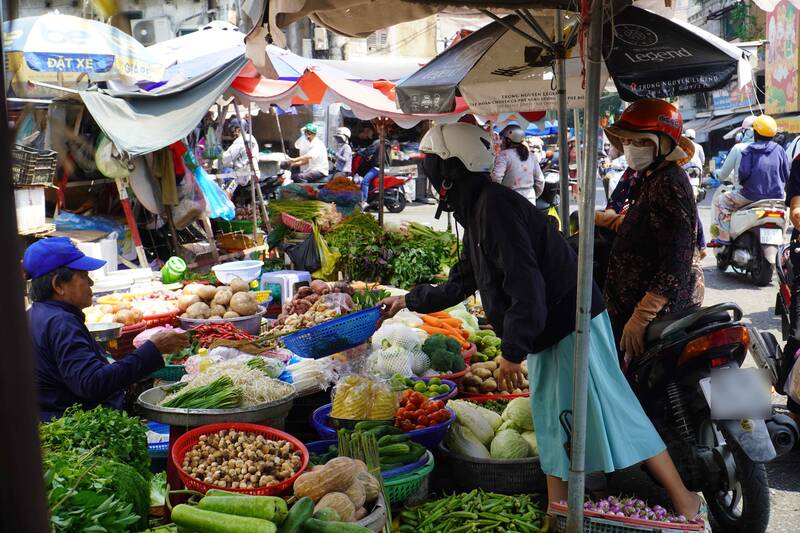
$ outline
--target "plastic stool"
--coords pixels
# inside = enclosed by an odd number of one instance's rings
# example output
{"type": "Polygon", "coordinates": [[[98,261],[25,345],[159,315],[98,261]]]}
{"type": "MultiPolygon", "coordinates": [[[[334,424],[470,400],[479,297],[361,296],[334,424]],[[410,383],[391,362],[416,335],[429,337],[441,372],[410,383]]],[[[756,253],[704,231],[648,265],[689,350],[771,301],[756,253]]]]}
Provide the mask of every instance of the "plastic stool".
{"type": "Polygon", "coordinates": [[[275,271],[262,274],[260,282],[260,290],[267,290],[269,284],[275,284],[280,286],[282,303],[290,301],[294,297],[295,287],[299,284],[310,284],[311,280],[311,274],[305,271],[282,270],[284,271],[275,271]]]}

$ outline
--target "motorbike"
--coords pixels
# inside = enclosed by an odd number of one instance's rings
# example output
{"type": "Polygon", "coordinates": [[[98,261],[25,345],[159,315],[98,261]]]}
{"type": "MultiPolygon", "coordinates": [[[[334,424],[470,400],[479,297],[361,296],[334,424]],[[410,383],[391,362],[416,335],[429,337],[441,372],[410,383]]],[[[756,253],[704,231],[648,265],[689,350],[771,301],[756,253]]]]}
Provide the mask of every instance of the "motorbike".
{"type": "Polygon", "coordinates": [[[793,275],[793,266],[790,260],[790,249],[788,244],[783,244],[778,250],[776,257],[776,269],[778,276],[778,291],[776,295],[775,311],[775,315],[781,317],[781,330],[782,338],[784,342],[788,340],[790,325],[790,316],[791,294],[793,275]]]}
{"type": "Polygon", "coordinates": [[[560,174],[557,166],[550,166],[543,171],[544,183],[544,187],[542,193],[535,201],[536,207],[548,217],[548,221],[558,230],[561,231],[561,222],[559,213],[560,199],[560,174]]]}
{"type": "Polygon", "coordinates": [[[634,359],[627,371],[629,383],[661,436],[685,484],[691,491],[702,491],[707,501],[714,531],[734,533],[763,533],[768,526],[770,502],[765,464],[792,449],[798,438],[798,426],[785,415],[772,413],[767,387],[752,370],[740,368],[751,345],[750,334],[762,338],[760,333],[742,325],[742,310],[732,302],[681,313],[655,320],[647,330],[647,346],[644,354],[634,359]],[[747,408],[721,415],[719,408],[730,408],[736,400],[743,400],[747,408]],[[754,416],[750,409],[758,404],[761,416],[754,416]],[[735,387],[724,377],[736,376],[735,387]]]}
{"type": "MultiPolygon", "coordinates": [[[[717,267],[723,272],[730,266],[735,272],[747,275],[751,282],[757,286],[766,286],[771,285],[778,248],[784,244],[785,230],[787,226],[787,214],[783,199],[766,199],[749,204],[731,214],[731,245],[715,247],[717,267]]],[[[729,190],[728,186],[721,186],[715,194],[720,194],[729,190]]]]}
{"type": "MultiPolygon", "coordinates": [[[[261,175],[259,179],[259,187],[265,200],[277,198],[277,191],[284,183],[285,179],[283,173],[276,175],[261,175]]],[[[247,185],[238,186],[233,193],[233,202],[239,205],[244,204],[249,204],[251,200],[251,185],[248,181],[247,185]]]]}
{"type": "MultiPolygon", "coordinates": [[[[404,185],[410,181],[417,178],[417,173],[415,169],[404,174],[384,174],[384,205],[390,213],[400,213],[405,209],[407,202],[404,185]]],[[[354,182],[360,183],[364,175],[373,167],[369,164],[374,162],[374,158],[367,152],[360,150],[353,155],[352,169],[354,182]]],[[[368,209],[377,211],[379,207],[379,180],[374,179],[367,198],[368,209]]]]}
{"type": "Polygon", "coordinates": [[[703,180],[702,178],[703,172],[701,168],[695,165],[692,165],[684,168],[686,172],[693,190],[696,201],[698,204],[704,200],[706,196],[706,190],[703,186],[703,180]]]}

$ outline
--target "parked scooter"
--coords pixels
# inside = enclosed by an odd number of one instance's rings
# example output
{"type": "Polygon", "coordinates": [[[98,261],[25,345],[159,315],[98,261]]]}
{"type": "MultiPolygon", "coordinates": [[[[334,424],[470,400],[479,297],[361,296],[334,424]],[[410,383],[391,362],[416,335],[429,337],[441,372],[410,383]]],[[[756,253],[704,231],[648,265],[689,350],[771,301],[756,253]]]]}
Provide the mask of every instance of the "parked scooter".
{"type": "MultiPolygon", "coordinates": [[[[400,213],[405,209],[407,202],[404,185],[416,177],[411,174],[403,175],[400,174],[396,175],[384,175],[384,205],[390,213],[400,213]]],[[[377,211],[379,207],[379,186],[378,179],[375,179],[369,193],[368,200],[368,209],[377,211]]]]}
{"type": "Polygon", "coordinates": [[[775,315],[781,317],[781,330],[782,338],[784,342],[788,340],[790,325],[790,317],[791,295],[793,275],[793,266],[790,260],[790,244],[785,244],[780,247],[776,256],[776,269],[778,276],[778,291],[776,296],[775,311],[775,315]]]}
{"type": "MultiPolygon", "coordinates": [[[[271,176],[261,175],[259,179],[259,185],[262,195],[265,200],[277,198],[277,191],[284,183],[285,179],[283,173],[271,176]]],[[[248,204],[251,200],[251,184],[248,182],[247,184],[236,188],[233,194],[234,203],[240,204],[248,204]]]]}
{"type": "MultiPolygon", "coordinates": [[[[714,530],[735,533],[764,533],[768,525],[770,509],[769,489],[765,464],[791,449],[797,440],[798,428],[785,414],[751,419],[752,414],[728,414],[724,420],[712,414],[712,402],[725,402],[731,394],[751,406],[764,396],[763,385],[753,373],[740,370],[750,344],[750,331],[742,323],[742,310],[732,302],[690,312],[681,313],[655,321],[648,327],[646,352],[633,360],[627,373],[631,386],[662,437],[689,491],[702,491],[707,501],[714,530]],[[722,379],[718,373],[738,373],[735,391],[711,382],[722,379]]],[[[767,399],[766,412],[770,409],[767,399]]]]}
{"type": "MultiPolygon", "coordinates": [[[[783,199],[768,199],[751,203],[731,214],[731,245],[716,247],[715,252],[718,269],[725,271],[730,266],[735,272],[747,274],[752,283],[758,286],[767,286],[771,284],[778,248],[785,243],[784,235],[787,224],[787,214],[783,199]]],[[[715,194],[721,194],[731,189],[727,186],[721,186],[715,194]]]]}

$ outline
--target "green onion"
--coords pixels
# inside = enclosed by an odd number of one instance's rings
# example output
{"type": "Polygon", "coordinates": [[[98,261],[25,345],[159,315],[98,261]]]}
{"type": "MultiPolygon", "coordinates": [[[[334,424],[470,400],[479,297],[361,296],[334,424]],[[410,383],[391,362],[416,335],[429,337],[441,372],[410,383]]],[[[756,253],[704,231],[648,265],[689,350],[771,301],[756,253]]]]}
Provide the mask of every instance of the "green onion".
{"type": "Polygon", "coordinates": [[[230,377],[222,376],[207,385],[181,391],[161,404],[165,407],[195,409],[221,409],[238,407],[242,401],[242,390],[234,385],[230,377]]]}

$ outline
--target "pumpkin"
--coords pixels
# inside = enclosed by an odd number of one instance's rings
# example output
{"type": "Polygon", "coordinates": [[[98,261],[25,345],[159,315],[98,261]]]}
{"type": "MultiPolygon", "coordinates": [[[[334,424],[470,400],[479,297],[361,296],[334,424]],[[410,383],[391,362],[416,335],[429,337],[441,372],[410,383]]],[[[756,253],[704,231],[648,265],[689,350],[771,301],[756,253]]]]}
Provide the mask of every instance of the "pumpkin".
{"type": "Polygon", "coordinates": [[[294,491],[297,498],[306,496],[317,502],[325,495],[332,492],[341,492],[345,490],[353,483],[356,473],[352,459],[345,457],[338,457],[329,461],[323,468],[304,473],[294,482],[294,491]]]}
{"type": "Polygon", "coordinates": [[[350,486],[345,492],[348,497],[353,503],[356,508],[362,507],[366,500],[366,494],[365,489],[362,483],[356,478],[350,486]]]}
{"type": "Polygon", "coordinates": [[[339,492],[331,492],[322,497],[313,510],[317,512],[325,508],[330,508],[337,512],[342,521],[347,522],[355,521],[354,520],[356,508],[351,500],[346,494],[339,492]]]}
{"type": "Polygon", "coordinates": [[[379,481],[371,474],[367,472],[360,472],[356,475],[356,479],[361,482],[363,488],[365,493],[365,502],[370,503],[378,499],[381,489],[379,481]]]}

